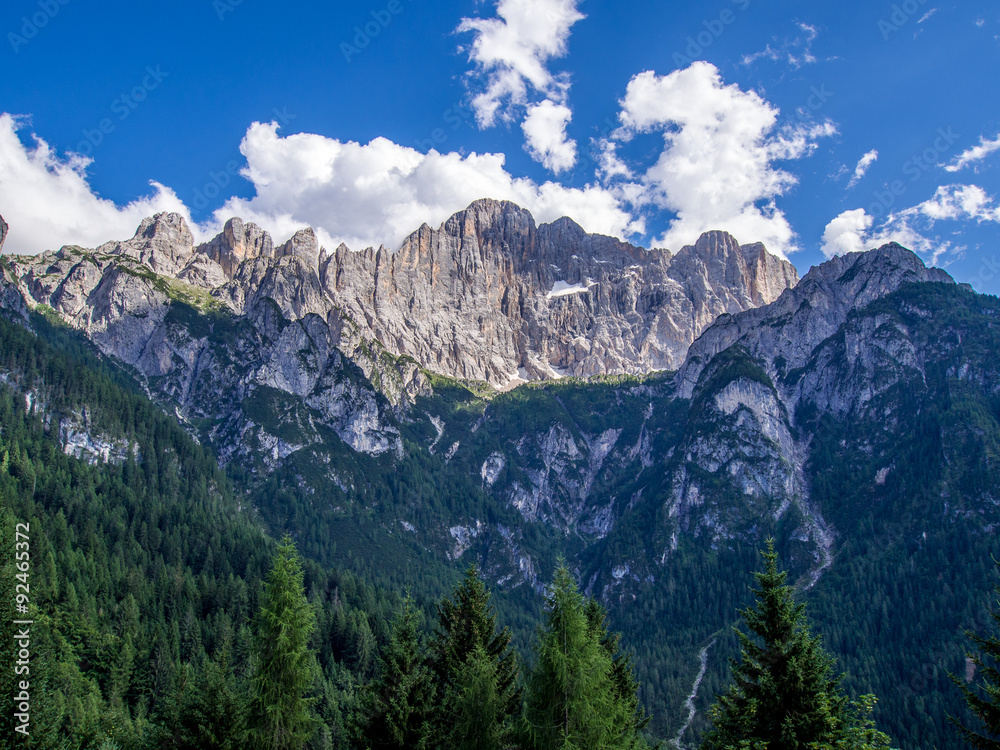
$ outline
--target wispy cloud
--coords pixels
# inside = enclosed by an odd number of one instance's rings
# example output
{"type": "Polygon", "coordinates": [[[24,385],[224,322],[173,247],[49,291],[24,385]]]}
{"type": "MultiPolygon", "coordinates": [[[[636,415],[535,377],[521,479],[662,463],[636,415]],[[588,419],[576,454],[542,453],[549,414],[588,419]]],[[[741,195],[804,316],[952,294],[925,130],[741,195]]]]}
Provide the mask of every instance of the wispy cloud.
{"type": "Polygon", "coordinates": [[[822,251],[827,257],[877,246],[890,241],[895,241],[915,251],[931,264],[948,263],[961,256],[965,248],[951,239],[943,239],[935,227],[940,222],[973,222],[980,224],[987,222],[1000,222],[1000,203],[979,186],[952,184],[938,187],[932,197],[916,205],[891,214],[881,225],[875,227],[873,218],[862,209],[855,209],[843,212],[828,223],[823,235],[822,251]]]}
{"type": "Polygon", "coordinates": [[[815,26],[799,22],[797,26],[801,33],[790,39],[786,39],[773,48],[769,42],[763,51],[745,55],[741,59],[741,65],[749,65],[760,59],[766,59],[774,61],[784,61],[796,69],[803,65],[818,62],[812,51],[812,45],[819,33],[815,26]]]}
{"type": "Polygon", "coordinates": [[[851,179],[848,184],[848,189],[853,188],[861,179],[865,174],[869,168],[878,158],[878,151],[873,149],[862,156],[855,168],[851,179]]]}
{"type": "Polygon", "coordinates": [[[953,160],[951,164],[945,165],[944,169],[949,172],[957,172],[971,164],[974,164],[984,159],[993,152],[1000,150],[1000,134],[998,134],[995,139],[988,141],[982,135],[980,138],[980,144],[969,149],[963,152],[953,160]]]}

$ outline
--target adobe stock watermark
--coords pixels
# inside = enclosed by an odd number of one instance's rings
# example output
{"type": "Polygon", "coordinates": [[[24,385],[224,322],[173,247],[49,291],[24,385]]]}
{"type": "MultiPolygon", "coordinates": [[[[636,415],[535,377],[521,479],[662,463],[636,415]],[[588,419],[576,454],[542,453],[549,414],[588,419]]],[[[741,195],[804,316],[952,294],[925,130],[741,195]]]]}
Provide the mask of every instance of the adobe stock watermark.
{"type": "Polygon", "coordinates": [[[242,4],[243,0],[213,0],[213,8],[215,11],[220,22],[225,20],[226,15],[234,11],[238,6],[242,4]]]}
{"type": "Polygon", "coordinates": [[[598,135],[591,137],[590,142],[592,147],[585,152],[582,149],[578,161],[574,169],[574,173],[584,172],[589,171],[590,167],[600,166],[601,161],[593,157],[594,146],[600,146],[622,126],[619,120],[609,117],[605,117],[602,128],[598,135]]]}
{"type": "Polygon", "coordinates": [[[913,16],[917,14],[929,0],[905,0],[901,3],[891,5],[891,13],[887,19],[880,19],[877,23],[878,28],[882,36],[883,40],[887,41],[892,33],[899,31],[913,16]]]}
{"type": "Polygon", "coordinates": [[[451,133],[455,132],[464,125],[470,126],[475,116],[474,110],[464,103],[460,102],[445,109],[441,115],[443,122],[448,128],[438,126],[432,130],[427,138],[416,139],[414,143],[418,149],[425,151],[436,149],[447,141],[451,133]]]}
{"type": "Polygon", "coordinates": [[[811,121],[813,114],[819,110],[834,96],[834,92],[830,91],[825,84],[820,84],[818,87],[814,85],[810,86],[809,94],[804,103],[795,109],[796,118],[801,122],[811,121]]]}
{"type": "Polygon", "coordinates": [[[30,16],[21,16],[22,23],[19,34],[13,31],[8,33],[8,39],[15,54],[19,52],[21,47],[27,44],[39,34],[40,30],[47,26],[52,19],[59,13],[62,7],[68,4],[72,0],[40,0],[37,4],[39,9],[30,16]]]}
{"type": "Polygon", "coordinates": [[[984,258],[975,278],[984,283],[987,283],[995,279],[1000,273],[1000,257],[995,253],[988,258],[984,258]]]}
{"type": "MultiPolygon", "coordinates": [[[[673,55],[673,61],[675,65],[688,67],[695,61],[703,58],[704,51],[714,43],[737,18],[737,13],[729,8],[724,8],[717,16],[706,19],[702,22],[703,30],[686,38],[687,45],[684,50],[684,54],[676,51],[673,55]]],[[[730,0],[740,13],[744,11],[751,5],[751,0],[730,0]]]]}
{"type": "MultiPolygon", "coordinates": [[[[191,202],[192,209],[203,210],[209,206],[212,201],[222,196],[224,190],[235,178],[239,177],[242,167],[240,163],[235,160],[229,160],[223,170],[215,171],[211,169],[208,173],[208,179],[201,187],[194,190],[194,196],[191,202]]],[[[274,121],[283,126],[296,118],[295,114],[288,112],[287,107],[281,109],[273,108],[274,121]]]]}
{"type": "Polygon", "coordinates": [[[391,24],[395,17],[401,14],[406,8],[401,0],[390,0],[382,9],[370,11],[370,19],[362,26],[355,26],[353,30],[354,34],[351,40],[340,42],[340,50],[344,57],[346,62],[350,63],[354,57],[361,54],[371,43],[378,36],[391,24]]]}
{"type": "MultiPolygon", "coordinates": [[[[140,82],[129,91],[121,94],[110,105],[110,111],[114,114],[118,115],[117,122],[121,122],[127,119],[149,96],[151,92],[158,88],[170,74],[162,71],[160,65],[146,67],[145,74],[140,82]]],[[[91,156],[95,149],[102,144],[107,136],[114,132],[117,126],[116,121],[110,117],[105,117],[98,122],[96,128],[82,130],[84,138],[77,146],[76,152],[84,156],[91,156]]]]}
{"type": "Polygon", "coordinates": [[[876,190],[873,194],[875,201],[867,209],[868,214],[878,219],[893,207],[899,197],[906,193],[910,185],[919,181],[924,174],[938,165],[941,156],[948,152],[960,136],[950,126],[946,128],[939,128],[933,143],[918,154],[914,154],[902,165],[902,173],[910,178],[909,183],[897,179],[887,185],[885,190],[876,190]]]}

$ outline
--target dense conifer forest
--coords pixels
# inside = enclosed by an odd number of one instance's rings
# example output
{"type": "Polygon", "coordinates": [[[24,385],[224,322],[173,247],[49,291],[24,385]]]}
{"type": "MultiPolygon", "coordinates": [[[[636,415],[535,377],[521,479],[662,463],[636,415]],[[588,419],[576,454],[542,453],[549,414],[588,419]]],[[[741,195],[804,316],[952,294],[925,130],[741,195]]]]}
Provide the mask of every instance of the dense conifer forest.
{"type": "MultiPolygon", "coordinates": [[[[181,748],[645,748],[661,741],[643,696],[654,692],[651,682],[690,679],[678,663],[701,645],[696,611],[676,611],[670,642],[637,652],[617,631],[639,632],[643,619],[662,616],[652,601],[621,607],[611,615],[581,588],[566,562],[553,562],[544,594],[533,608],[490,588],[476,569],[432,565],[402,586],[395,566],[359,565],[360,571],[330,567],[309,538],[287,537],[262,493],[285,493],[285,507],[306,502],[302,496],[269,482],[248,490],[238,473],[221,471],[211,454],[147,397],[126,373],[104,361],[76,336],[35,316],[36,334],[0,318],[0,491],[2,495],[3,695],[14,695],[14,591],[18,578],[15,526],[24,523],[30,539],[31,715],[29,737],[17,733],[12,712],[4,711],[2,731],[17,747],[115,750],[181,748]],[[64,452],[66,430],[81,423],[112,447],[108,460],[79,458],[64,452]]],[[[922,716],[954,733],[948,715],[996,748],[996,640],[990,640],[989,588],[996,576],[986,540],[959,527],[957,539],[932,530],[921,549],[886,549],[891,565],[878,569],[849,541],[844,556],[860,562],[836,567],[811,595],[808,614],[780,570],[776,552],[748,546],[737,551],[744,579],[704,581],[699,573],[706,561],[693,549],[674,573],[675,586],[712,586],[722,616],[743,627],[713,634],[712,647],[737,657],[731,666],[708,671],[701,689],[718,703],[696,726],[706,747],[923,747],[920,735],[886,737],[874,727],[888,703],[896,716],[922,716]],[[865,650],[864,638],[907,639],[908,632],[865,633],[859,608],[886,608],[890,603],[856,597],[904,565],[933,567],[947,577],[946,596],[903,589],[898,599],[914,608],[960,607],[948,617],[972,625],[974,643],[957,627],[953,652],[940,654],[933,674],[918,666],[915,674],[926,683],[958,672],[960,686],[929,694],[916,682],[889,695],[865,696],[886,666],[865,650]],[[956,542],[981,553],[981,566],[954,578],[947,563],[956,542]],[[985,691],[964,680],[964,654],[977,644],[985,691]],[[851,654],[849,675],[829,653],[851,654]],[[793,718],[783,717],[793,695],[801,702],[793,718]],[[807,627],[812,613],[822,625],[822,639],[807,627]]]]}

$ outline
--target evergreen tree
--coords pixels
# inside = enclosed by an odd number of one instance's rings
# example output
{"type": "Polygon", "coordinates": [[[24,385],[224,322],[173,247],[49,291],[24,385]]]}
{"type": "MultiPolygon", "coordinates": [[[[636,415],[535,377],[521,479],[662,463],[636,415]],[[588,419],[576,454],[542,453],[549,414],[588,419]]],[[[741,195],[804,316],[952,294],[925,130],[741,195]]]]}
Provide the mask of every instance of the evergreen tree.
{"type": "Polygon", "coordinates": [[[429,732],[427,724],[435,692],[435,685],[431,674],[424,661],[418,637],[418,615],[411,600],[408,596],[404,601],[402,610],[393,623],[389,644],[379,656],[379,677],[367,687],[362,699],[357,741],[359,747],[377,750],[419,748],[429,732]]]}
{"type": "Polygon", "coordinates": [[[223,648],[218,661],[208,659],[198,677],[196,698],[191,711],[197,729],[195,748],[217,748],[221,750],[239,750],[245,741],[247,708],[245,691],[231,670],[228,645],[223,648]]]}
{"type": "Polygon", "coordinates": [[[317,668],[315,657],[308,644],[315,625],[315,613],[305,596],[303,584],[304,573],[293,542],[286,535],[274,556],[271,569],[263,588],[261,605],[256,624],[255,650],[257,665],[252,681],[253,686],[250,719],[256,744],[265,750],[300,750],[310,738],[315,728],[312,701],[305,693],[313,686],[317,668]]]}
{"type": "Polygon", "coordinates": [[[630,728],[636,735],[648,725],[650,718],[639,700],[638,693],[639,686],[635,678],[633,654],[620,651],[621,634],[614,632],[608,632],[605,610],[595,598],[589,598],[585,606],[585,611],[592,636],[599,641],[612,662],[612,679],[617,699],[624,705],[630,728]]]}
{"type": "Polygon", "coordinates": [[[591,619],[587,615],[588,608],[565,564],[559,564],[547,602],[549,612],[545,628],[540,633],[537,648],[537,663],[529,678],[523,726],[524,744],[535,750],[596,750],[646,747],[638,732],[634,693],[623,697],[620,692],[622,684],[616,676],[614,659],[602,640],[605,635],[602,616],[600,626],[594,626],[592,618],[599,612],[591,607],[591,619]]]}
{"type": "Polygon", "coordinates": [[[765,570],[754,574],[759,588],[752,589],[758,599],[757,608],[746,608],[741,614],[748,629],[760,642],[736,628],[741,645],[741,662],[732,661],[734,683],[726,694],[719,696],[709,715],[713,728],[706,733],[701,746],[702,750],[719,750],[741,746],[766,747],[772,750],[795,750],[809,748],[847,748],[888,747],[888,738],[870,726],[868,719],[873,699],[865,697],[860,710],[849,705],[839,686],[840,678],[831,676],[834,659],[823,650],[820,637],[812,635],[804,619],[805,604],[794,603],[791,586],[786,584],[787,573],[778,569],[773,539],[768,539],[765,553],[765,570]]]}
{"type": "Polygon", "coordinates": [[[492,718],[506,731],[510,729],[521,708],[516,655],[510,647],[511,634],[507,627],[497,633],[496,615],[489,601],[490,595],[474,564],[467,571],[463,582],[454,590],[452,599],[445,598],[438,607],[438,627],[430,645],[430,664],[438,684],[439,693],[445,699],[437,718],[438,736],[443,736],[451,732],[451,718],[458,710],[447,702],[471,689],[471,683],[462,684],[460,679],[471,679],[466,663],[480,650],[491,663],[490,667],[479,664],[479,677],[487,673],[492,675],[492,682],[487,689],[487,694],[474,698],[466,696],[464,700],[491,706],[496,702],[497,710],[492,718]]]}
{"type": "MultiPolygon", "coordinates": [[[[1000,629],[995,633],[985,638],[969,631],[968,636],[978,647],[980,652],[969,656],[983,677],[982,692],[973,691],[952,674],[951,678],[961,690],[969,708],[983,725],[978,731],[968,728],[954,717],[948,716],[967,743],[978,750],[1000,750],[1000,629]]],[[[1000,626],[1000,612],[993,610],[990,614],[996,624],[1000,626]]],[[[994,591],[1000,595],[1000,585],[994,587],[994,591]]]]}
{"type": "Polygon", "coordinates": [[[510,725],[505,721],[503,700],[498,690],[497,665],[481,645],[470,656],[461,666],[444,704],[447,708],[447,729],[441,746],[446,750],[500,750],[507,745],[510,734],[510,725]]]}

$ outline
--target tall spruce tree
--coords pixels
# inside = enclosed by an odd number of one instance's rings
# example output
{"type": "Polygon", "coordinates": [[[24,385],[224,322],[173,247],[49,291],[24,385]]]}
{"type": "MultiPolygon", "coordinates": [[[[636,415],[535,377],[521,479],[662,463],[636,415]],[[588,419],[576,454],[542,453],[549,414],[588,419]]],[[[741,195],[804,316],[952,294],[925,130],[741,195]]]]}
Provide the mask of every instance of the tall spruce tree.
{"type": "Polygon", "coordinates": [[[377,679],[365,689],[355,730],[357,747],[375,750],[400,750],[424,747],[430,732],[429,719],[435,694],[434,680],[425,662],[418,636],[418,613],[407,595],[400,613],[393,622],[389,643],[379,657],[379,673],[377,679]]]}
{"type": "Polygon", "coordinates": [[[636,735],[648,725],[650,718],[639,700],[638,693],[639,686],[634,676],[634,663],[632,654],[621,650],[621,634],[608,631],[605,610],[595,598],[589,598],[585,605],[585,611],[592,636],[599,641],[612,662],[612,679],[617,699],[622,703],[630,730],[636,735]]]}
{"type": "Polygon", "coordinates": [[[634,692],[622,696],[622,687],[635,682],[624,682],[616,674],[615,661],[604,639],[603,613],[591,606],[590,611],[573,578],[563,563],[556,571],[547,601],[549,611],[545,628],[540,632],[537,647],[537,663],[529,678],[525,711],[522,726],[523,744],[534,750],[601,750],[641,748],[647,746],[638,732],[637,703],[634,692]],[[595,625],[599,613],[601,622],[595,625]]]}
{"type": "Polygon", "coordinates": [[[504,720],[503,713],[504,707],[502,697],[498,691],[497,664],[486,652],[482,646],[477,646],[475,650],[461,666],[455,678],[445,701],[448,710],[446,728],[441,746],[443,750],[500,750],[507,746],[511,727],[504,720]]]}
{"type": "MultiPolygon", "coordinates": [[[[969,656],[982,678],[981,691],[974,691],[952,674],[951,678],[962,692],[969,708],[983,725],[974,730],[967,727],[954,717],[948,717],[969,745],[980,750],[1000,750],[1000,611],[994,609],[989,613],[998,627],[994,633],[985,637],[969,632],[968,636],[978,648],[978,652],[969,656]]],[[[1000,584],[994,587],[995,593],[1000,594],[1000,584]]]]}
{"type": "Polygon", "coordinates": [[[804,617],[805,604],[794,602],[791,586],[786,584],[787,573],[778,569],[774,541],[768,538],[764,556],[765,570],[754,574],[758,587],[753,589],[758,601],[756,608],[747,608],[741,614],[751,635],[736,629],[741,645],[741,662],[732,661],[734,683],[725,695],[719,696],[709,715],[713,728],[706,733],[701,746],[702,750],[720,750],[744,746],[767,748],[771,750],[798,750],[825,748],[888,748],[889,738],[874,728],[869,718],[874,698],[866,696],[860,704],[849,705],[839,686],[840,677],[832,676],[834,659],[822,649],[820,637],[811,634],[804,617]]]}
{"type": "Polygon", "coordinates": [[[286,535],[279,546],[263,589],[261,606],[257,617],[255,639],[256,668],[252,680],[252,699],[249,717],[255,746],[268,750],[300,750],[312,736],[316,723],[312,707],[313,701],[305,695],[313,685],[318,667],[315,656],[308,644],[315,625],[316,616],[304,593],[302,566],[291,538],[286,535]]]}
{"type": "Polygon", "coordinates": [[[430,645],[430,664],[437,681],[439,693],[444,699],[436,720],[438,737],[451,734],[452,719],[457,709],[448,702],[471,689],[470,683],[460,684],[460,677],[469,677],[465,665],[479,650],[492,665],[484,672],[492,675],[488,690],[492,697],[480,696],[483,705],[496,703],[497,710],[490,720],[497,722],[502,734],[511,730],[521,708],[521,700],[518,682],[519,673],[516,655],[510,647],[511,634],[508,628],[497,631],[495,612],[490,604],[490,595],[474,564],[468,569],[462,582],[454,591],[451,599],[445,598],[438,607],[438,624],[430,645]]]}

